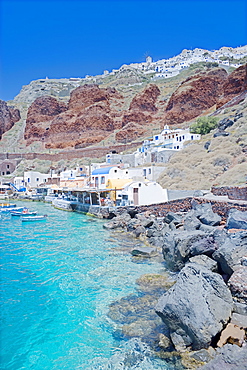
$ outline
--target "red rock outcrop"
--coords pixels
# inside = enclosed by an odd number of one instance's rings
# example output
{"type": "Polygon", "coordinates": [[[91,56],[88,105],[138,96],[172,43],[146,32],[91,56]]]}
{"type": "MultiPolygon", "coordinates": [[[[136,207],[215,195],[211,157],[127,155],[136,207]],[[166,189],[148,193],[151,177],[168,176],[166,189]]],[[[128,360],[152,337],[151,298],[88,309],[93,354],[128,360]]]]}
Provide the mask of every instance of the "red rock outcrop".
{"type": "Polygon", "coordinates": [[[191,77],[184,81],[176,91],[172,95],[168,103],[165,114],[164,121],[165,123],[170,125],[185,122],[183,121],[188,121],[200,115],[206,110],[210,108],[216,104],[220,95],[223,93],[223,84],[226,80],[227,76],[227,72],[223,69],[217,68],[191,77]]]}
{"type": "Polygon", "coordinates": [[[154,118],[154,115],[158,110],[155,104],[160,93],[160,89],[156,85],[152,84],[146,87],[144,91],[139,94],[135,96],[130,104],[129,111],[124,113],[122,119],[122,129],[116,133],[115,137],[118,142],[122,142],[124,143],[132,141],[141,136],[144,135],[154,118]]]}
{"type": "Polygon", "coordinates": [[[117,128],[121,128],[118,111],[111,106],[113,102],[117,107],[120,99],[121,102],[122,96],[114,89],[101,89],[96,85],[84,85],[74,90],[71,94],[70,100],[67,108],[63,103],[59,103],[56,99],[49,97],[43,97],[35,100],[29,109],[27,119],[25,135],[28,145],[39,137],[44,143],[47,148],[57,148],[74,147],[80,145],[84,147],[101,141],[117,128]]]}
{"type": "Polygon", "coordinates": [[[12,107],[8,107],[7,103],[5,101],[1,100],[0,101],[0,139],[1,139],[3,134],[12,128],[14,124],[15,123],[19,121],[21,117],[20,115],[20,111],[19,110],[12,107]]]}
{"type": "Polygon", "coordinates": [[[225,82],[222,87],[223,93],[223,94],[218,100],[217,105],[217,109],[219,108],[238,95],[247,90],[247,64],[241,66],[232,72],[227,78],[225,82]]]}
{"type": "Polygon", "coordinates": [[[130,105],[129,111],[130,110],[135,110],[149,112],[156,112],[157,108],[155,104],[157,101],[157,99],[160,94],[160,90],[157,85],[151,84],[141,93],[136,95],[132,101],[130,105]]]}
{"type": "Polygon", "coordinates": [[[99,85],[91,84],[93,85],[86,84],[82,86],[77,88],[71,92],[70,98],[68,106],[68,109],[72,109],[81,110],[86,108],[87,107],[99,102],[107,102],[109,105],[109,100],[112,99],[121,99],[122,97],[117,91],[116,89],[112,88],[101,89],[97,86],[99,85]]]}
{"type": "Polygon", "coordinates": [[[41,96],[36,99],[31,105],[28,110],[26,122],[28,126],[28,124],[33,123],[43,122],[51,120],[53,117],[67,110],[68,109],[66,105],[66,104],[56,101],[58,100],[53,97],[49,96],[41,96]]]}
{"type": "Polygon", "coordinates": [[[145,128],[142,126],[132,122],[125,126],[125,128],[116,133],[115,137],[117,141],[123,143],[127,143],[135,140],[139,137],[143,135],[145,132],[145,128]]]}

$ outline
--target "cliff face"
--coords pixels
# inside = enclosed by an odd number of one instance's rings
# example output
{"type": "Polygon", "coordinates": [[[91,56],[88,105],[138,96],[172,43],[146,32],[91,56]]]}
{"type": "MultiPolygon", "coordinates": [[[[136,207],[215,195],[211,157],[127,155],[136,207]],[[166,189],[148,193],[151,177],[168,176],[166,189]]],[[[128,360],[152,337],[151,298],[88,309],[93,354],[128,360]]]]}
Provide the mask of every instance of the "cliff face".
{"type": "Polygon", "coordinates": [[[39,137],[45,144],[46,148],[61,148],[79,146],[84,146],[96,143],[102,140],[117,128],[121,127],[117,119],[117,111],[112,107],[112,103],[121,102],[122,96],[114,89],[101,89],[95,85],[85,85],[75,89],[71,94],[67,107],[64,103],[59,103],[55,98],[47,97],[42,97],[35,100],[29,108],[26,123],[27,121],[24,138],[27,140],[27,143],[31,143],[39,137]]]}
{"type": "Polygon", "coordinates": [[[216,69],[211,71],[199,74],[189,78],[183,82],[171,97],[168,103],[165,114],[165,122],[168,124],[173,124],[180,123],[191,120],[216,104],[220,95],[223,93],[222,86],[227,77],[227,72],[223,69],[216,69]]]}
{"type": "Polygon", "coordinates": [[[4,101],[0,100],[0,139],[1,139],[3,134],[11,128],[14,124],[15,123],[19,121],[21,117],[20,118],[20,113],[18,109],[15,109],[7,106],[7,103],[4,101]]]}
{"type": "Polygon", "coordinates": [[[123,109],[124,99],[122,95],[114,88],[109,88],[101,89],[96,85],[83,85],[72,91],[68,104],[58,102],[55,98],[46,96],[38,98],[33,102],[28,110],[24,137],[29,144],[38,139],[44,142],[45,148],[85,147],[100,142],[116,130],[118,131],[115,137],[117,141],[122,142],[132,141],[145,133],[145,129],[152,121],[152,114],[157,111],[155,104],[160,93],[159,88],[154,85],[150,85],[141,93],[134,97],[130,105],[129,110],[123,109]]]}
{"type": "Polygon", "coordinates": [[[184,81],[178,89],[174,92],[169,101],[166,110],[164,119],[166,123],[171,125],[191,120],[202,114],[206,110],[216,106],[217,109],[247,89],[247,65],[243,65],[228,75],[224,69],[216,68],[218,69],[213,70],[193,76],[184,81]]]}
{"type": "Polygon", "coordinates": [[[219,99],[217,103],[217,109],[219,108],[238,95],[246,90],[247,90],[247,64],[245,64],[234,71],[228,76],[222,88],[223,89],[223,93],[221,97],[219,99]]]}
{"type": "MultiPolygon", "coordinates": [[[[74,89],[67,95],[67,99],[49,96],[41,96],[35,99],[28,109],[24,136],[27,146],[40,140],[46,148],[81,148],[95,144],[106,139],[121,143],[126,143],[152,135],[155,129],[159,129],[165,124],[178,125],[191,120],[223,104],[239,94],[247,88],[246,64],[228,75],[225,69],[219,68],[205,69],[198,73],[188,71],[185,79],[176,78],[148,84],[136,83],[134,85],[118,86],[118,90],[112,87],[120,75],[128,73],[123,67],[116,76],[114,81],[112,76],[109,85],[105,82],[100,88],[97,84],[85,84],[74,89]]],[[[51,81],[47,81],[50,89],[51,81]]]]}

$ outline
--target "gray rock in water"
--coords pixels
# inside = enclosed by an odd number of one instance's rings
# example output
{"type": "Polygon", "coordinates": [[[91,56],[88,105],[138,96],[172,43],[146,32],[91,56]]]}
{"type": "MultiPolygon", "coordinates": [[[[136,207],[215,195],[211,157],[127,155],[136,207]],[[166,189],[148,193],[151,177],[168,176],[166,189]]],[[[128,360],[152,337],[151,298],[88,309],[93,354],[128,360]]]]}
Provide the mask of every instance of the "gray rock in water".
{"type": "Polygon", "coordinates": [[[207,348],[210,344],[213,337],[222,330],[224,324],[226,324],[230,317],[233,305],[231,294],[228,288],[219,274],[211,272],[203,266],[192,263],[188,263],[179,273],[176,284],[167,291],[159,300],[155,308],[156,313],[161,317],[164,322],[169,328],[171,333],[176,333],[176,341],[180,335],[180,342],[187,346],[191,344],[193,349],[207,348]]]}
{"type": "Polygon", "coordinates": [[[157,251],[156,248],[148,247],[137,247],[131,251],[131,254],[134,256],[147,257],[151,257],[157,255],[157,251]]]}
{"type": "Polygon", "coordinates": [[[134,231],[135,236],[138,237],[142,234],[145,234],[146,232],[146,231],[145,227],[141,226],[138,226],[134,231]]]}
{"type": "Polygon", "coordinates": [[[240,347],[236,345],[228,344],[217,350],[217,354],[214,359],[213,359],[205,365],[199,368],[201,370],[238,370],[247,370],[247,352],[246,347],[240,347]]]}
{"type": "Polygon", "coordinates": [[[247,229],[247,211],[245,211],[243,212],[235,209],[231,209],[228,216],[227,221],[226,228],[229,229],[233,228],[238,229],[247,229]]]}

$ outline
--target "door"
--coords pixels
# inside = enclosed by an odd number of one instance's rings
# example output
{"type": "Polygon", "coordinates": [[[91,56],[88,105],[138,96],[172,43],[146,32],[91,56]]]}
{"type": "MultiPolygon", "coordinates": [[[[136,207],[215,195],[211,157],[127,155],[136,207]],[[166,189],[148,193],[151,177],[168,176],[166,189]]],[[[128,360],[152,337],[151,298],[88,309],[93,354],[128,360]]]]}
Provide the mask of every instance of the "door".
{"type": "Polygon", "coordinates": [[[138,205],[139,201],[138,196],[138,190],[140,189],[136,188],[133,188],[133,197],[134,205],[138,205]]]}

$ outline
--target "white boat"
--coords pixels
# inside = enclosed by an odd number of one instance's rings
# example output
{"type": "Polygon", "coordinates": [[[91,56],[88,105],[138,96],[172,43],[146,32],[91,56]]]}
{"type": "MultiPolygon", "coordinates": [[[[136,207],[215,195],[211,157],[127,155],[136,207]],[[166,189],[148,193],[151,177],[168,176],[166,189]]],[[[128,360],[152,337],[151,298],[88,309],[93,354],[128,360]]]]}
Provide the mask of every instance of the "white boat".
{"type": "Polygon", "coordinates": [[[14,211],[16,210],[11,210],[10,213],[12,216],[23,216],[27,217],[28,216],[32,216],[37,215],[37,212],[35,211],[24,210],[26,209],[22,210],[14,211]]]}
{"type": "Polygon", "coordinates": [[[35,215],[37,216],[33,215],[35,216],[22,216],[21,219],[22,222],[26,222],[41,221],[45,221],[47,219],[47,215],[35,215]]]}

